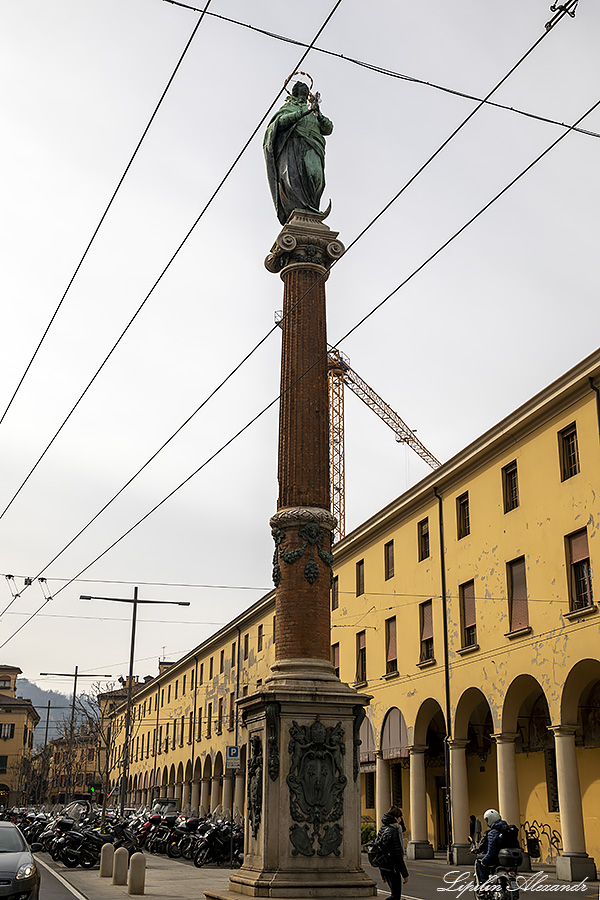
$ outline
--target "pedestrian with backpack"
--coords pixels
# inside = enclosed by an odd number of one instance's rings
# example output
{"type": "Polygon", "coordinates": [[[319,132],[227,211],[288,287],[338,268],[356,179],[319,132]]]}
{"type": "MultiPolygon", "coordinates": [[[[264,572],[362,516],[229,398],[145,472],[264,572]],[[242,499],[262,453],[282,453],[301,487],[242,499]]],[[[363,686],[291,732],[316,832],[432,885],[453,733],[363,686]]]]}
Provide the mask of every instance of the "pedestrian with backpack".
{"type": "Polygon", "coordinates": [[[380,872],[382,879],[388,886],[391,892],[388,900],[401,900],[402,884],[407,882],[409,876],[404,859],[403,834],[403,823],[402,810],[396,806],[392,806],[382,818],[382,823],[375,842],[380,844],[385,852],[385,857],[379,864],[380,872]]]}

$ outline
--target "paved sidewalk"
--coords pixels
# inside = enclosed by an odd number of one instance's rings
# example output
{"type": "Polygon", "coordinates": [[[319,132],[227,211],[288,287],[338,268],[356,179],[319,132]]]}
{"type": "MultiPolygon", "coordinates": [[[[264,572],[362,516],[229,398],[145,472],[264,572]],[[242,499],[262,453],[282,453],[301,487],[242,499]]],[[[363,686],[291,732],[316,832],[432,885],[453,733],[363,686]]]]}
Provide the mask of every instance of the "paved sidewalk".
{"type": "MultiPolygon", "coordinates": [[[[146,883],[145,896],[154,900],[203,900],[203,891],[208,890],[227,890],[230,873],[228,868],[212,866],[197,868],[191,863],[145,853],[146,861],[146,883]]],[[[45,880],[51,877],[45,871],[46,866],[58,874],[81,895],[88,900],[122,900],[129,897],[126,885],[122,886],[112,885],[112,878],[100,877],[98,868],[87,870],[81,868],[69,869],[61,863],[54,862],[47,853],[36,854],[42,873],[42,899],[44,895],[43,885],[45,880]]]]}

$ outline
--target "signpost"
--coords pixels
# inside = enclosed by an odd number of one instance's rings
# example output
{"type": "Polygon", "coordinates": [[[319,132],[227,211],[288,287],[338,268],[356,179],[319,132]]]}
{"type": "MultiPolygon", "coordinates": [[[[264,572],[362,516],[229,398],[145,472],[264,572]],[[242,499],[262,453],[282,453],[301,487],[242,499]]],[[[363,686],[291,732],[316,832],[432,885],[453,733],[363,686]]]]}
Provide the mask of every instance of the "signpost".
{"type": "Polygon", "coordinates": [[[227,746],[226,751],[226,769],[235,770],[239,770],[241,762],[240,757],[240,748],[237,746],[227,746]]]}

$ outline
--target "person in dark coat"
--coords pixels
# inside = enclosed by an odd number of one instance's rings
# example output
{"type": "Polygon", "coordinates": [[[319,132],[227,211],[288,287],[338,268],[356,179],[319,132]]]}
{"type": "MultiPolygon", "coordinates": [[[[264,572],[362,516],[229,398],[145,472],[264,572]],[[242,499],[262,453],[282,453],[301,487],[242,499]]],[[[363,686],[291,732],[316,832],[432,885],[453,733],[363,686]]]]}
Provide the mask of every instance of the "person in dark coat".
{"type": "Polygon", "coordinates": [[[482,884],[486,882],[498,864],[498,858],[501,847],[501,837],[508,824],[501,817],[499,812],[494,809],[489,809],[484,814],[484,820],[489,827],[477,849],[476,870],[478,883],[482,884]]]}
{"type": "Polygon", "coordinates": [[[393,805],[383,817],[379,835],[384,836],[386,849],[389,848],[390,860],[390,868],[382,868],[380,872],[382,879],[388,886],[391,892],[388,900],[401,900],[402,884],[407,882],[409,875],[404,860],[403,834],[402,823],[403,825],[402,810],[393,805]]]}

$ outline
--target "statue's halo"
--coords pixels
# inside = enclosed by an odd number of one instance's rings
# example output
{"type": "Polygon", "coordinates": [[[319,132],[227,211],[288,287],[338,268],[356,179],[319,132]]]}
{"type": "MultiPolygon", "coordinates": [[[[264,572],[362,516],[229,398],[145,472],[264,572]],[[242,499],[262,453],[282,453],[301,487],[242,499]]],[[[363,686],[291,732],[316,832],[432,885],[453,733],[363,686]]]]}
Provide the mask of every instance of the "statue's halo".
{"type": "Polygon", "coordinates": [[[298,70],[289,75],[284,84],[284,89],[288,95],[292,93],[288,88],[289,82],[297,75],[303,76],[310,79],[309,95],[312,99],[312,90],[314,82],[312,76],[308,73],[298,70]]]}

